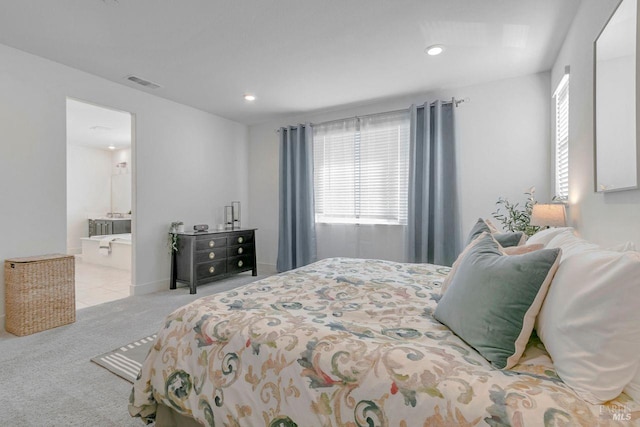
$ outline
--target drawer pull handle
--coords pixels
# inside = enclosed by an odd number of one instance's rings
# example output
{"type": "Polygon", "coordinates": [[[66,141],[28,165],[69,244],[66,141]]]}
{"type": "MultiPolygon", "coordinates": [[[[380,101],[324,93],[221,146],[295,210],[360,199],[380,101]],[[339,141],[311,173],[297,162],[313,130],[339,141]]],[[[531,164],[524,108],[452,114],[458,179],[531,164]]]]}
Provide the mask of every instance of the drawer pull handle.
{"type": "Polygon", "coordinates": [[[238,248],[238,254],[242,254],[243,252],[243,248],[238,248]]]}
{"type": "Polygon", "coordinates": [[[215,242],[212,240],[210,241],[209,242],[209,247],[211,247],[211,248],[215,246],[215,242]]]}
{"type": "Polygon", "coordinates": [[[210,267],[209,268],[209,273],[212,274],[215,272],[215,268],[212,266],[210,267]]]}
{"type": "Polygon", "coordinates": [[[237,264],[239,266],[237,267],[242,267],[244,264],[242,260],[239,260],[237,264]]]}
{"type": "Polygon", "coordinates": [[[210,252],[209,255],[209,259],[213,259],[215,258],[215,254],[214,252],[210,252]]]}
{"type": "Polygon", "coordinates": [[[239,236],[237,240],[238,242],[239,243],[243,243],[244,241],[244,239],[241,235],[240,238],[239,236]]]}

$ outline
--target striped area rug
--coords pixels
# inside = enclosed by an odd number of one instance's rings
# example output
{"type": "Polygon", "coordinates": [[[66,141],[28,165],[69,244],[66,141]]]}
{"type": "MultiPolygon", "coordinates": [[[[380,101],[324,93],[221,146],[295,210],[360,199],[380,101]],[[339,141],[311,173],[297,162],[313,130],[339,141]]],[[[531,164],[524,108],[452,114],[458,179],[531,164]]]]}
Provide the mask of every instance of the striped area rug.
{"type": "Polygon", "coordinates": [[[154,334],[95,357],[91,359],[91,361],[105,368],[111,372],[132,383],[134,382],[141,368],[143,362],[151,347],[154,342],[157,335],[154,334]]]}

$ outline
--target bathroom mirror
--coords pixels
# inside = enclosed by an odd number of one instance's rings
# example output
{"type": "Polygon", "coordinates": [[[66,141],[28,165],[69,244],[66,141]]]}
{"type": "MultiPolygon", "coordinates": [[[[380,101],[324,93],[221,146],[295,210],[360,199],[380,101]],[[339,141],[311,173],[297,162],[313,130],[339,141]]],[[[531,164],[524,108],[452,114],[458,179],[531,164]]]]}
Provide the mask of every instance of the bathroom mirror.
{"type": "Polygon", "coordinates": [[[120,174],[118,175],[112,175],[111,180],[111,212],[126,214],[131,211],[131,174],[120,174]]]}
{"type": "Polygon", "coordinates": [[[599,192],[618,191],[638,188],[638,156],[636,114],[637,87],[636,82],[636,50],[637,0],[622,0],[595,41],[594,67],[595,81],[595,191],[599,192]]]}

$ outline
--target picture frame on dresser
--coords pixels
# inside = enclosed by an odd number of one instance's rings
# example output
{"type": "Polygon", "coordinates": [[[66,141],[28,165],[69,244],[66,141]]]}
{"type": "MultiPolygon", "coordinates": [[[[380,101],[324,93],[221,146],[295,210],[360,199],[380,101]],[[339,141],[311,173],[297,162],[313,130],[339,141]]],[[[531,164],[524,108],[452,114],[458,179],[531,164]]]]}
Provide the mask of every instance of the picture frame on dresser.
{"type": "Polygon", "coordinates": [[[190,294],[196,294],[197,286],[219,280],[241,272],[251,271],[253,276],[257,276],[257,265],[255,245],[255,228],[246,228],[246,229],[211,231],[193,231],[177,233],[177,251],[172,251],[172,265],[170,281],[170,289],[176,289],[178,282],[189,284],[190,294]]]}

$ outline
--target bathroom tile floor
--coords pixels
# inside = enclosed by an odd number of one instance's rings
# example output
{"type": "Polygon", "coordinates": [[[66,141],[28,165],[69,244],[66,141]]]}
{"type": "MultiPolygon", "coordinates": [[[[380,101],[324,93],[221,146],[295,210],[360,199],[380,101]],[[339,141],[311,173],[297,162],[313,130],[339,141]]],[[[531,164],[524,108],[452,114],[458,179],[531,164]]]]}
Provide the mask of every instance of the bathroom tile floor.
{"type": "Polygon", "coordinates": [[[76,309],[80,309],[127,297],[129,296],[129,288],[131,284],[131,272],[127,270],[116,269],[95,264],[87,263],[83,262],[81,256],[76,256],[75,267],[76,309]]]}

